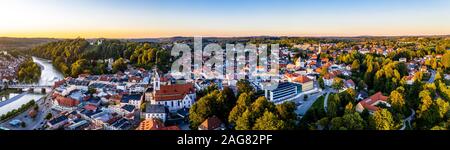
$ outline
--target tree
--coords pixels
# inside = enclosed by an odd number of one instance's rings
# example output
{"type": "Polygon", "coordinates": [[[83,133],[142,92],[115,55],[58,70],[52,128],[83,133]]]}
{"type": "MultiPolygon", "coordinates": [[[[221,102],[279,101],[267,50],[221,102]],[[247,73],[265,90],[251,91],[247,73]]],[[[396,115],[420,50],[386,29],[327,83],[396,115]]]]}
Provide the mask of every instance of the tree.
{"type": "Polygon", "coordinates": [[[328,110],[327,111],[328,115],[330,118],[335,117],[337,116],[339,112],[337,111],[339,111],[340,103],[340,99],[338,94],[333,94],[328,97],[329,98],[327,108],[328,110]]]}
{"type": "Polygon", "coordinates": [[[354,108],[353,110],[353,105],[350,101],[345,107],[345,114],[347,114],[355,112],[354,108]]]}
{"type": "Polygon", "coordinates": [[[425,112],[430,108],[433,103],[432,99],[430,95],[430,92],[428,90],[424,90],[419,93],[420,102],[419,106],[419,110],[418,108],[417,112],[419,118],[423,116],[424,112],[425,112]]]}
{"type": "Polygon", "coordinates": [[[382,109],[375,111],[375,112],[372,117],[374,125],[374,128],[377,130],[393,130],[394,128],[394,121],[391,113],[386,109],[382,109]]]}
{"type": "Polygon", "coordinates": [[[296,124],[297,118],[297,113],[294,112],[297,110],[296,106],[294,102],[284,102],[286,103],[281,103],[283,104],[276,105],[277,115],[282,120],[285,122],[285,128],[288,129],[294,129],[296,124]]]}
{"type": "Polygon", "coordinates": [[[30,83],[38,81],[41,75],[41,68],[35,63],[30,59],[27,60],[21,64],[20,64],[18,72],[18,77],[19,81],[23,82],[30,83]]]}
{"type": "Polygon", "coordinates": [[[112,65],[113,72],[115,72],[119,71],[123,72],[127,69],[127,65],[124,59],[122,58],[120,58],[115,61],[114,62],[112,65]]]}
{"type": "Polygon", "coordinates": [[[444,100],[440,98],[439,97],[436,101],[436,104],[438,108],[440,118],[444,118],[445,114],[446,115],[450,108],[449,105],[449,103],[444,100]]]}
{"type": "Polygon", "coordinates": [[[334,89],[339,90],[343,88],[344,87],[344,83],[342,79],[340,78],[334,78],[334,80],[332,86],[334,89]]]}
{"type": "Polygon", "coordinates": [[[444,67],[446,68],[450,68],[450,53],[447,49],[447,51],[443,56],[441,60],[444,67]]]}
{"type": "Polygon", "coordinates": [[[229,115],[228,120],[230,124],[235,124],[239,117],[240,116],[245,112],[247,108],[252,102],[251,95],[247,93],[242,93],[239,97],[237,101],[236,107],[235,105],[229,115]]]}
{"type": "Polygon", "coordinates": [[[330,125],[330,129],[333,130],[340,130],[341,128],[342,126],[343,128],[343,122],[341,117],[336,117],[332,119],[330,125]]]}
{"type": "Polygon", "coordinates": [[[322,89],[325,88],[325,86],[324,81],[322,77],[319,77],[318,82],[318,83],[321,89],[322,87],[322,89]]]}
{"type": "Polygon", "coordinates": [[[52,113],[48,113],[45,117],[46,120],[50,120],[53,116],[52,113]]]}
{"type": "Polygon", "coordinates": [[[447,128],[440,126],[434,126],[434,127],[430,129],[432,130],[447,130],[447,128]]]}
{"type": "MultiPolygon", "coordinates": [[[[237,102],[236,98],[233,91],[228,87],[226,87],[219,93],[218,93],[216,101],[217,105],[217,111],[216,115],[220,118],[227,120],[230,112],[236,104],[237,102]]],[[[227,121],[226,122],[227,124],[227,121]]]]}
{"type": "Polygon", "coordinates": [[[316,124],[320,127],[324,129],[327,129],[330,122],[328,118],[329,117],[323,117],[325,118],[320,118],[322,119],[318,120],[316,124]]]}
{"type": "Polygon", "coordinates": [[[79,60],[78,60],[74,63],[71,65],[71,75],[72,77],[76,77],[80,74],[84,73],[88,73],[90,72],[85,72],[89,70],[90,66],[89,62],[85,59],[81,59],[79,60]]]}
{"type": "Polygon", "coordinates": [[[262,117],[257,119],[253,128],[253,130],[282,130],[284,127],[284,121],[279,119],[278,118],[276,115],[271,112],[267,111],[265,111],[262,117]]]}
{"type": "Polygon", "coordinates": [[[363,130],[364,128],[364,121],[361,116],[356,112],[352,112],[354,113],[348,113],[344,115],[343,114],[342,120],[343,126],[348,130],[363,130]]]}
{"type": "Polygon", "coordinates": [[[358,72],[360,67],[360,63],[359,60],[354,60],[351,67],[351,70],[355,72],[358,72]]]}
{"type": "Polygon", "coordinates": [[[39,109],[39,105],[35,105],[34,108],[35,111],[38,111],[39,109]]]}
{"type": "Polygon", "coordinates": [[[251,86],[249,81],[248,80],[244,80],[242,79],[238,81],[236,86],[237,88],[237,94],[238,96],[243,93],[249,93],[254,92],[254,88],[251,86]]]}
{"type": "Polygon", "coordinates": [[[399,91],[395,90],[393,91],[392,91],[389,97],[388,101],[391,105],[394,111],[398,112],[402,114],[404,113],[406,108],[405,105],[405,100],[403,96],[399,91]]]}
{"type": "Polygon", "coordinates": [[[97,92],[95,88],[88,88],[88,92],[87,92],[92,98],[93,94],[95,94],[97,92]]]}
{"type": "Polygon", "coordinates": [[[250,110],[247,109],[242,115],[241,117],[240,115],[236,121],[236,124],[235,129],[238,130],[250,130],[252,126],[250,122],[251,117],[251,113],[250,110]]]}
{"type": "Polygon", "coordinates": [[[217,99],[217,95],[218,91],[214,91],[214,92],[207,95],[198,100],[191,108],[189,111],[189,116],[190,124],[191,128],[192,128],[196,129],[203,121],[209,117],[215,115],[217,107],[216,108],[217,105],[215,101],[217,99]]]}

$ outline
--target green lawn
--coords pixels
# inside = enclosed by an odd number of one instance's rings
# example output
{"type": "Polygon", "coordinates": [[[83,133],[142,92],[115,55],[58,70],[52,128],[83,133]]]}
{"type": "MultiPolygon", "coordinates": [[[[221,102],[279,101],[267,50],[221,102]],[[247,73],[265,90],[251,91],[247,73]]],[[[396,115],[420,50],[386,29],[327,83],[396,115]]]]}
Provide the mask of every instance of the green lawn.
{"type": "Polygon", "coordinates": [[[324,110],[324,96],[321,96],[315,101],[308,111],[307,111],[302,119],[303,121],[310,122],[315,122],[323,117],[327,116],[324,110]]]}

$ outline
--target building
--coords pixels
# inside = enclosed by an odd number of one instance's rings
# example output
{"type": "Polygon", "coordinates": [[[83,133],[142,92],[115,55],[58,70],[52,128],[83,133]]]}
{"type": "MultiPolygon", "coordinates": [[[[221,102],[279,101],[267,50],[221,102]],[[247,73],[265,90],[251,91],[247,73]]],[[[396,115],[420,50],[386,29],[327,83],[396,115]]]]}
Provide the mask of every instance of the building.
{"type": "Polygon", "coordinates": [[[132,126],[131,122],[128,120],[124,118],[122,118],[117,120],[113,122],[112,122],[111,126],[110,126],[106,129],[113,130],[127,130],[131,128],[132,126]]]}
{"type": "Polygon", "coordinates": [[[167,107],[168,107],[169,111],[176,111],[180,109],[186,108],[190,108],[193,104],[195,100],[196,96],[194,85],[195,84],[189,83],[187,84],[181,84],[167,85],[155,86],[153,91],[152,93],[148,93],[148,97],[150,101],[151,104],[156,105],[163,105],[167,107]]]}
{"type": "Polygon", "coordinates": [[[148,103],[147,102],[145,109],[144,113],[143,111],[142,114],[143,118],[148,119],[152,119],[157,118],[164,122],[168,119],[167,118],[169,112],[168,108],[163,105],[155,105],[148,103]]]}
{"type": "Polygon", "coordinates": [[[68,118],[66,116],[62,115],[62,116],[55,118],[47,122],[47,124],[50,129],[57,129],[61,127],[68,122],[68,118]]]}
{"type": "Polygon", "coordinates": [[[210,117],[205,120],[200,126],[199,124],[198,130],[225,130],[225,126],[219,118],[215,116],[211,117],[210,117]]]}
{"type": "Polygon", "coordinates": [[[265,97],[270,101],[276,103],[281,103],[286,100],[295,96],[301,92],[301,85],[299,84],[288,82],[281,82],[283,83],[279,83],[277,88],[273,90],[266,90],[265,93],[265,97]]]}
{"type": "Polygon", "coordinates": [[[414,76],[412,75],[408,75],[410,76],[406,76],[404,77],[407,85],[413,85],[414,81],[414,76]]]}
{"type": "Polygon", "coordinates": [[[305,76],[301,75],[302,76],[297,77],[294,81],[300,84],[301,86],[301,90],[302,92],[312,90],[314,88],[314,84],[313,80],[312,80],[305,76]]]}
{"type": "Polygon", "coordinates": [[[399,58],[399,62],[403,62],[406,63],[407,62],[407,58],[399,58]]]}
{"type": "Polygon", "coordinates": [[[383,93],[379,92],[359,102],[356,106],[356,111],[360,113],[362,113],[366,108],[371,114],[379,109],[378,105],[381,104],[383,104],[387,106],[388,107],[390,107],[390,104],[388,103],[387,102],[388,97],[381,94],[383,93]]]}
{"type": "Polygon", "coordinates": [[[324,82],[324,85],[327,86],[331,87],[333,83],[335,76],[334,74],[329,73],[327,74],[322,77],[324,82]]]}
{"type": "Polygon", "coordinates": [[[123,95],[121,99],[121,104],[123,105],[130,104],[128,105],[133,105],[137,108],[140,108],[140,106],[142,102],[142,95],[136,94],[132,94],[134,95],[123,95]]]}
{"type": "Polygon", "coordinates": [[[140,123],[140,124],[136,130],[179,130],[181,129],[177,126],[170,126],[166,127],[162,121],[158,119],[152,118],[154,119],[146,119],[140,123]]]}
{"type": "Polygon", "coordinates": [[[76,108],[80,103],[80,101],[72,98],[60,96],[59,95],[53,100],[54,105],[53,107],[59,110],[68,110],[68,111],[76,109],[76,108]]]}
{"type": "Polygon", "coordinates": [[[450,80],[450,74],[445,74],[444,77],[444,79],[449,80],[450,80]]]}
{"type": "Polygon", "coordinates": [[[355,89],[356,86],[353,80],[349,79],[350,80],[346,80],[345,83],[345,88],[348,89],[348,88],[355,89]]]}
{"type": "Polygon", "coordinates": [[[133,105],[128,104],[121,107],[122,111],[123,109],[124,114],[130,114],[135,112],[133,111],[137,108],[133,105]]]}

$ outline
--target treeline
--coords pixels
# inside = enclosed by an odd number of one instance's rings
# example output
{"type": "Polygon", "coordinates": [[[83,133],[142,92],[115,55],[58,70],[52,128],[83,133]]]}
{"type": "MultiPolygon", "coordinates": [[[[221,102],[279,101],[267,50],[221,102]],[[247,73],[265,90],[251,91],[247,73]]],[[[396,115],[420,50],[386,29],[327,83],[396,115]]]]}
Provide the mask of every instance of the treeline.
{"type": "Polygon", "coordinates": [[[1,115],[0,118],[1,121],[8,119],[17,115],[20,113],[21,113],[27,110],[32,107],[36,107],[37,105],[35,101],[33,100],[31,100],[31,101],[25,104],[21,105],[22,106],[17,109],[14,109],[5,114],[1,115]]]}
{"type": "Polygon", "coordinates": [[[144,68],[149,69],[156,65],[164,71],[167,71],[170,59],[170,53],[166,50],[161,49],[161,46],[157,44],[146,43],[126,42],[118,40],[109,40],[105,39],[100,42],[91,43],[84,39],[79,38],[54,42],[53,42],[33,48],[32,51],[33,55],[52,60],[54,66],[60,70],[65,76],[76,76],[82,73],[99,74],[107,73],[109,70],[107,69],[108,65],[104,60],[111,58],[115,60],[122,58],[129,60],[131,65],[144,68]]]}
{"type": "Polygon", "coordinates": [[[22,63],[19,67],[18,76],[19,81],[21,82],[30,83],[37,82],[39,79],[41,75],[41,68],[38,64],[34,63],[32,59],[27,59],[26,61],[22,63]]]}

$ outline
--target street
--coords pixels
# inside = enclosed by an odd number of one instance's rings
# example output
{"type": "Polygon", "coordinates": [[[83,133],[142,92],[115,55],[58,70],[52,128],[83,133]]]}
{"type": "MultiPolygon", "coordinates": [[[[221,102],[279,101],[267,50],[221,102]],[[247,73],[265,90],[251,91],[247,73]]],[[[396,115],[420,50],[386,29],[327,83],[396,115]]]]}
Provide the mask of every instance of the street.
{"type": "Polygon", "coordinates": [[[0,125],[2,127],[4,127],[13,130],[34,130],[39,128],[46,123],[44,121],[47,114],[51,109],[51,101],[50,96],[46,96],[36,101],[36,104],[38,104],[39,110],[35,118],[32,118],[28,116],[29,111],[33,109],[34,108],[31,108],[16,116],[10,119],[3,121],[0,125]],[[16,119],[22,121],[27,125],[24,128],[19,126],[12,126],[8,123],[11,121],[16,119]]]}
{"type": "Polygon", "coordinates": [[[300,103],[300,105],[298,106],[296,111],[297,115],[302,116],[307,112],[312,105],[318,98],[324,94],[323,91],[321,91],[316,93],[310,94],[309,93],[307,100],[304,100],[303,96],[299,97],[293,101],[297,104],[298,103],[300,103]]]}

